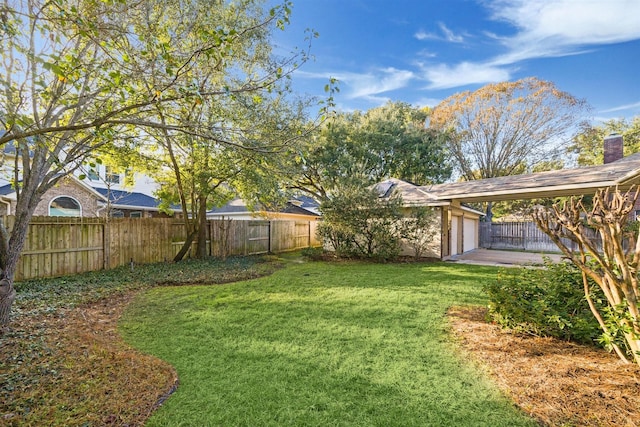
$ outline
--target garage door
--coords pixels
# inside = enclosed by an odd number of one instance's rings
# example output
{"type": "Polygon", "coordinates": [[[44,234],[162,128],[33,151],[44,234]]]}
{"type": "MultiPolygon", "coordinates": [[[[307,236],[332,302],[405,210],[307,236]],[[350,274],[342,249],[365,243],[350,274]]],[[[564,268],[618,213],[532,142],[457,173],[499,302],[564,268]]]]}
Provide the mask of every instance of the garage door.
{"type": "Polygon", "coordinates": [[[476,248],[477,237],[478,233],[478,221],[474,219],[464,218],[463,221],[463,225],[464,229],[463,234],[463,251],[465,252],[476,248]]]}

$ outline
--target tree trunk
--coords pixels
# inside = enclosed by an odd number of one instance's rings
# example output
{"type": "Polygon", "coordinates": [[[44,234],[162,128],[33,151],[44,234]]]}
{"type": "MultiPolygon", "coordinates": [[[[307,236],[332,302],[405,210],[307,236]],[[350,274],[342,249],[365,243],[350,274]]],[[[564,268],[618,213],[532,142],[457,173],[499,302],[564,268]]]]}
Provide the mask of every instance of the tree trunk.
{"type": "MultiPolygon", "coordinates": [[[[14,279],[20,254],[24,246],[31,216],[29,212],[23,213],[17,212],[15,224],[13,226],[8,244],[8,250],[3,261],[2,270],[0,277],[0,330],[6,330],[10,322],[10,317],[12,305],[16,297],[16,292],[14,286],[14,279]]],[[[3,246],[6,241],[6,233],[3,233],[3,246]]]]}
{"type": "Polygon", "coordinates": [[[197,220],[198,224],[198,237],[196,251],[196,258],[201,259],[205,259],[208,255],[206,245],[208,230],[207,224],[206,211],[206,197],[200,196],[198,210],[198,216],[197,220]]]}
{"type": "Polygon", "coordinates": [[[13,281],[8,279],[4,278],[0,280],[0,336],[6,330],[10,322],[10,316],[12,305],[16,297],[16,292],[13,286],[13,281]]]}
{"type": "Polygon", "coordinates": [[[183,246],[178,253],[174,258],[174,262],[177,262],[182,260],[186,255],[190,249],[193,242],[198,233],[197,229],[189,233],[183,246]]]}
{"type": "Polygon", "coordinates": [[[485,221],[490,223],[492,220],[493,215],[492,210],[493,203],[491,202],[487,202],[486,213],[485,217],[485,221]]]}

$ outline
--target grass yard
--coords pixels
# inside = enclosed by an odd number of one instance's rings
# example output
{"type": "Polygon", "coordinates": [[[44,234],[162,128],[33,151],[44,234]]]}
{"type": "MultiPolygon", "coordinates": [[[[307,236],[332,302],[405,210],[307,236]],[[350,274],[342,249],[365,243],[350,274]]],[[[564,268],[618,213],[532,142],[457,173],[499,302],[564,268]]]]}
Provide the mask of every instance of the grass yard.
{"type": "Polygon", "coordinates": [[[171,366],[155,358],[136,352],[123,343],[117,331],[116,323],[122,310],[134,294],[150,287],[200,283],[217,284],[250,279],[268,274],[284,265],[282,261],[273,257],[231,258],[225,262],[213,259],[143,265],[57,278],[26,281],[16,284],[18,293],[12,315],[11,329],[5,334],[0,334],[0,426],[22,427],[59,426],[141,426],[153,410],[157,400],[173,386],[176,374],[171,366]]]}
{"type": "Polygon", "coordinates": [[[498,271],[489,267],[435,263],[413,264],[388,264],[292,262],[288,267],[264,278],[217,286],[180,286],[155,288],[138,295],[124,313],[118,327],[127,342],[168,362],[176,368],[180,382],[178,389],[148,421],[147,426],[531,426],[538,425],[514,407],[513,403],[498,392],[482,371],[463,358],[450,334],[445,312],[450,305],[483,304],[487,302],[481,291],[482,284],[498,271]]]}

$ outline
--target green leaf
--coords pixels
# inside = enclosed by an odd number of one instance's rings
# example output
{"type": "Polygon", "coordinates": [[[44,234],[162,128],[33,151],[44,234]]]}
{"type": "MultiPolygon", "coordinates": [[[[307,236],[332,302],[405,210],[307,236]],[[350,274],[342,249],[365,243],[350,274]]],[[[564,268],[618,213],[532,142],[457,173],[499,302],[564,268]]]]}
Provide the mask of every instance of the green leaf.
{"type": "Polygon", "coordinates": [[[66,77],[64,72],[61,67],[54,63],[49,62],[45,62],[42,67],[47,70],[51,71],[58,76],[62,77],[66,77]]]}

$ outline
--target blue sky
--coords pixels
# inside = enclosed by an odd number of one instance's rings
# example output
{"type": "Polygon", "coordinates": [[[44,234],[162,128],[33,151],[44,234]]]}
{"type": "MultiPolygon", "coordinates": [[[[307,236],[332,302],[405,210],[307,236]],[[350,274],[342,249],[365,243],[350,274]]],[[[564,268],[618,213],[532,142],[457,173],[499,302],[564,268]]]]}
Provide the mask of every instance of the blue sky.
{"type": "Polygon", "coordinates": [[[281,51],[304,46],[305,29],[310,28],[320,33],[310,49],[315,58],[294,75],[294,90],[305,94],[323,96],[323,87],[331,76],[339,79],[340,92],[335,99],[341,110],[369,110],[390,100],[407,102],[416,106],[434,106],[453,93],[476,89],[491,82],[512,81],[531,76],[554,82],[559,88],[587,101],[594,108],[590,116],[596,122],[607,119],[640,116],[640,0],[313,0],[294,0],[291,24],[284,32],[276,32],[274,40],[281,51]]]}

